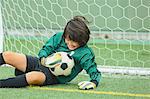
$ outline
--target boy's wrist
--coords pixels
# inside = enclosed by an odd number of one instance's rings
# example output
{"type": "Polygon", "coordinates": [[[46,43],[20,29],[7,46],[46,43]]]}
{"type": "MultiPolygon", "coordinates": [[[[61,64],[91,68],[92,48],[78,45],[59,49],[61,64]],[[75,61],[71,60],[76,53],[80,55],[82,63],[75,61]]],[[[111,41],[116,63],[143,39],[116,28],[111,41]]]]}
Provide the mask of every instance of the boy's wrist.
{"type": "Polygon", "coordinates": [[[98,82],[96,80],[92,80],[89,82],[93,82],[96,86],[97,87],[98,86],[98,82]]]}

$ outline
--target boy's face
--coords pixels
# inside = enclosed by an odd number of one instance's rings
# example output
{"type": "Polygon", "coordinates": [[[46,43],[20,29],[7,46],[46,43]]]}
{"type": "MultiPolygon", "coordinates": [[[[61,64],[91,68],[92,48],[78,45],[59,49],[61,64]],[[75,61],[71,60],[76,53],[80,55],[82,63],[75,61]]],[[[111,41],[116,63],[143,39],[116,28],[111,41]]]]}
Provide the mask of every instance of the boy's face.
{"type": "Polygon", "coordinates": [[[65,38],[65,43],[66,41],[67,46],[70,50],[74,50],[80,47],[80,45],[76,42],[69,39],[69,37],[67,38],[65,38]]]}

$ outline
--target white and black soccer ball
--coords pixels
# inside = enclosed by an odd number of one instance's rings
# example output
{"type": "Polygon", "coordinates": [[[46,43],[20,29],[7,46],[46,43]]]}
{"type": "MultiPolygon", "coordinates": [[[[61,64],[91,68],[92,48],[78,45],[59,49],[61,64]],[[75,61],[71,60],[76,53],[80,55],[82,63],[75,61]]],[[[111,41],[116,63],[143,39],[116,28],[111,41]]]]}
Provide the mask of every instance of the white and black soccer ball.
{"type": "Polygon", "coordinates": [[[68,53],[64,52],[58,52],[56,53],[55,53],[52,55],[46,58],[46,63],[45,61],[46,66],[50,68],[50,71],[56,76],[62,75],[67,76],[70,74],[71,74],[72,69],[74,65],[74,60],[68,53]]]}

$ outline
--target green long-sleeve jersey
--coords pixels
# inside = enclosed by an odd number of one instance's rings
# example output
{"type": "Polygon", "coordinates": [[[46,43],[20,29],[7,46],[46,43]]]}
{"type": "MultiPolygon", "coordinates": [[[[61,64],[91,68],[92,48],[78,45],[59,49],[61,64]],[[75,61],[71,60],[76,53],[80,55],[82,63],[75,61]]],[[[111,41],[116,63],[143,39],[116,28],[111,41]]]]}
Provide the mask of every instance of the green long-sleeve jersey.
{"type": "Polygon", "coordinates": [[[101,77],[101,75],[100,71],[97,70],[97,66],[95,62],[95,58],[94,54],[90,48],[86,45],[78,48],[74,50],[69,50],[62,35],[63,35],[63,32],[58,32],[60,33],[57,33],[50,38],[39,52],[38,56],[40,57],[38,58],[46,57],[53,53],[58,52],[62,52],[73,53],[72,57],[73,57],[75,62],[75,66],[74,66],[70,75],[66,76],[57,76],[58,81],[61,83],[65,83],[69,82],[73,79],[84,69],[86,71],[90,78],[90,81],[96,83],[94,84],[98,85],[101,77]]]}

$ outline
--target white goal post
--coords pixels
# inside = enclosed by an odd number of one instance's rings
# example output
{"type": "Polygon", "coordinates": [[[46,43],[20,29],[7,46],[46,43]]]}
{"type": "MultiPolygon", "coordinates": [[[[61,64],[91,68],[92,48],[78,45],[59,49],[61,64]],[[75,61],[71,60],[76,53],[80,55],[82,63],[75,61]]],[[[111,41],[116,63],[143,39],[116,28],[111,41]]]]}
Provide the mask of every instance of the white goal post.
{"type": "Polygon", "coordinates": [[[120,74],[124,75],[139,76],[150,76],[150,68],[146,68],[136,67],[129,67],[125,66],[127,67],[117,66],[98,66],[99,68],[97,69],[103,73],[112,74],[120,74]]]}
{"type": "Polygon", "coordinates": [[[3,45],[4,35],[2,22],[2,18],[1,7],[1,3],[0,6],[0,54],[3,50],[3,45]]]}

